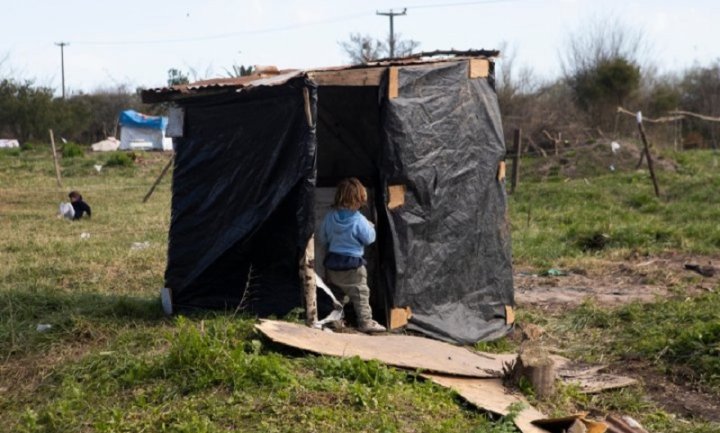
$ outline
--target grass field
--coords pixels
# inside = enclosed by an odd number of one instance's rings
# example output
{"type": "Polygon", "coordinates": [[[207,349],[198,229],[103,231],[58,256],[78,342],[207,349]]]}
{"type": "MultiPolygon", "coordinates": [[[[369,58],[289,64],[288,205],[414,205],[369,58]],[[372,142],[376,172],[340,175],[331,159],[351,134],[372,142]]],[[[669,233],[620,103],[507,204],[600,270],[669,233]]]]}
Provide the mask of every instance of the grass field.
{"type": "MultiPolygon", "coordinates": [[[[64,189],[56,188],[51,154],[41,148],[31,151],[0,151],[0,355],[0,432],[109,432],[166,431],[179,432],[264,431],[513,432],[509,420],[492,420],[465,404],[449,391],[376,363],[308,356],[273,345],[252,331],[253,318],[211,313],[190,317],[165,318],[159,305],[158,292],[163,282],[169,214],[169,180],[164,181],[146,205],[140,201],[168,157],[144,153],[128,167],[113,154],[62,159],[64,189]],[[93,219],[71,223],[54,217],[57,206],[70,189],[78,189],[93,208],[93,219]],[[107,164],[99,174],[92,166],[98,163],[107,164]],[[38,331],[39,324],[50,324],[50,330],[38,331]]],[[[678,172],[661,172],[662,200],[655,199],[646,173],[632,171],[600,174],[587,178],[533,177],[533,160],[524,161],[528,179],[510,200],[514,255],[518,264],[543,269],[581,263],[599,257],[621,260],[631,254],[658,254],[669,251],[712,255],[720,246],[720,184],[715,153],[699,151],[670,156],[679,162],[678,172]]],[[[642,306],[634,304],[612,309],[587,304],[561,314],[528,309],[519,311],[521,320],[540,324],[563,343],[564,351],[592,360],[642,359],[668,379],[679,378],[720,397],[720,286],[715,292],[692,298],[679,296],[642,306]]],[[[591,397],[581,396],[573,388],[563,388],[555,400],[541,404],[551,413],[617,411],[635,416],[652,431],[705,433],[720,431],[718,424],[678,417],[659,408],[641,386],[591,397]]],[[[516,343],[507,340],[481,345],[486,350],[513,349],[516,343]]]]}

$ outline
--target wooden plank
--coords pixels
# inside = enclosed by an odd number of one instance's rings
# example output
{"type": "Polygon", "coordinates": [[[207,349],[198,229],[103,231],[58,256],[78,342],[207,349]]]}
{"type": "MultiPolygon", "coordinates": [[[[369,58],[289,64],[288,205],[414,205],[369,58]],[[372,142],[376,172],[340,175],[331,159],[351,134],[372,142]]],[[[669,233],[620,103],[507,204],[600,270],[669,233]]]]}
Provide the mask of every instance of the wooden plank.
{"type": "Polygon", "coordinates": [[[412,314],[410,307],[405,307],[403,308],[394,308],[390,310],[390,329],[397,329],[407,325],[410,318],[412,314]]]}
{"type": "Polygon", "coordinates": [[[405,185],[389,185],[388,188],[388,209],[392,210],[396,209],[404,205],[405,201],[405,195],[406,189],[405,185]]]}
{"type": "Polygon", "coordinates": [[[489,60],[485,59],[471,59],[468,61],[469,65],[469,78],[473,79],[476,78],[487,78],[489,75],[490,65],[489,60]]]}
{"type": "Polygon", "coordinates": [[[399,93],[399,71],[397,67],[390,67],[388,73],[388,99],[393,99],[398,97],[399,93]]]}
{"type": "Polygon", "coordinates": [[[365,68],[331,71],[313,71],[308,74],[310,78],[320,86],[378,86],[387,67],[377,67],[375,68],[365,68]]]}
{"type": "Polygon", "coordinates": [[[510,392],[502,383],[502,379],[482,379],[453,377],[431,374],[421,375],[437,384],[452,389],[468,402],[481,409],[503,416],[509,414],[509,407],[514,404],[523,404],[524,408],[515,419],[515,425],[524,433],[546,433],[546,430],[532,424],[532,421],[546,418],[543,413],[532,407],[522,395],[510,392]]]}
{"type": "Polygon", "coordinates": [[[499,162],[497,178],[498,182],[502,182],[505,180],[506,174],[506,165],[505,161],[501,161],[499,162]]]}
{"type": "Polygon", "coordinates": [[[438,341],[420,337],[400,335],[376,335],[332,333],[307,327],[300,324],[268,320],[263,320],[255,327],[274,342],[319,354],[342,357],[358,357],[364,360],[377,360],[389,365],[415,370],[420,370],[460,376],[484,378],[501,377],[503,373],[502,358],[493,354],[470,351],[466,348],[438,341]]]}
{"type": "Polygon", "coordinates": [[[505,306],[506,318],[506,324],[510,325],[514,323],[515,321],[515,315],[514,308],[511,306],[507,305],[505,306]]]}

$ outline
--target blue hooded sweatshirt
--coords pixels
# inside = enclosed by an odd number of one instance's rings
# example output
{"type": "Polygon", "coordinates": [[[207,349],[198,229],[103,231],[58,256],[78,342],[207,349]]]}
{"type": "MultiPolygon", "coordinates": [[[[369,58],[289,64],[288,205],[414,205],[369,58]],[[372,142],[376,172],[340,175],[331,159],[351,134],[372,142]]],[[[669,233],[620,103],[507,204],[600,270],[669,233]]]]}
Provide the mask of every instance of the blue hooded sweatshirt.
{"type": "Polygon", "coordinates": [[[327,251],[338,255],[360,259],[359,265],[361,265],[364,252],[364,247],[371,244],[375,241],[375,230],[368,220],[358,211],[343,209],[338,209],[330,212],[325,216],[319,234],[319,240],[327,246],[327,251]]]}

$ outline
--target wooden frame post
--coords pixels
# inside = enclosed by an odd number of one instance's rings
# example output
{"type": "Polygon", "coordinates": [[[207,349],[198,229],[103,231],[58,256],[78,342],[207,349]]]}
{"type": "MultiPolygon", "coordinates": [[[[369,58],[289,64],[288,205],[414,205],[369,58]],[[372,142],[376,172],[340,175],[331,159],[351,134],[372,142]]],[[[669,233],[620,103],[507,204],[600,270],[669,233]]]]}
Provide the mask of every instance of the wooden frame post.
{"type": "Polygon", "coordinates": [[[318,321],[317,300],[317,291],[316,276],[314,268],[314,262],[315,258],[314,249],[314,234],[309,240],[302,258],[301,258],[299,271],[301,280],[303,285],[306,314],[306,325],[311,327],[318,321]]]}
{"type": "Polygon", "coordinates": [[[513,161],[511,183],[510,194],[514,193],[519,182],[520,171],[519,170],[520,158],[522,149],[521,142],[521,129],[514,129],[514,144],[515,152],[513,157],[513,161]]]}

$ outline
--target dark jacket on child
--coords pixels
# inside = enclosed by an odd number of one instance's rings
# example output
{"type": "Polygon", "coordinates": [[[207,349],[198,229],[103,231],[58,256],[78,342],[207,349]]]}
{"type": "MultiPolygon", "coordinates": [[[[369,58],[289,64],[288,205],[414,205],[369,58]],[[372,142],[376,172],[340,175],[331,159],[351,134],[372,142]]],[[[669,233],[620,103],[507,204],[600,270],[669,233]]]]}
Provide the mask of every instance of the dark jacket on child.
{"type": "Polygon", "coordinates": [[[90,206],[81,199],[77,201],[71,203],[74,210],[74,215],[73,219],[76,220],[81,219],[86,212],[89,218],[91,215],[91,210],[90,206]]]}

